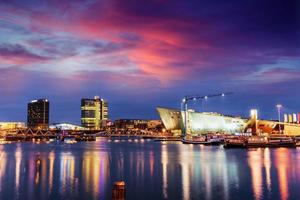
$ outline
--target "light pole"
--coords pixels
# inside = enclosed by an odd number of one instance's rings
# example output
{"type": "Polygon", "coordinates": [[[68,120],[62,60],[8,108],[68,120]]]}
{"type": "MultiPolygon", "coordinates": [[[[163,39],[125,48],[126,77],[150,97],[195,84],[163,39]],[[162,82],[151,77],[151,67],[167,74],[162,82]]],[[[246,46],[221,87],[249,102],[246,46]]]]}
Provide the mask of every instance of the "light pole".
{"type": "Polygon", "coordinates": [[[187,99],[185,96],[182,101],[182,107],[181,105],[183,112],[184,110],[184,130],[183,137],[186,137],[187,127],[187,99]]]}
{"type": "Polygon", "coordinates": [[[282,113],[280,113],[282,106],[281,104],[277,104],[276,106],[278,111],[278,115],[279,127],[279,133],[281,133],[281,124],[280,126],[281,120],[281,115],[280,114],[282,113]]]}

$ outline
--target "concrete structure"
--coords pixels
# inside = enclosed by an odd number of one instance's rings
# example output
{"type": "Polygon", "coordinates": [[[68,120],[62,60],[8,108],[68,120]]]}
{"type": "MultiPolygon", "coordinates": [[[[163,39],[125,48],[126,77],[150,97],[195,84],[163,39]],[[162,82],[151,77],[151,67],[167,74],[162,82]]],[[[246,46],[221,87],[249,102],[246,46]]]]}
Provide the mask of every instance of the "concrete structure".
{"type": "Polygon", "coordinates": [[[28,128],[35,129],[47,129],[49,125],[49,101],[46,99],[40,99],[36,100],[32,100],[28,105],[27,124],[28,128]]]}
{"type": "Polygon", "coordinates": [[[87,128],[89,129],[98,130],[106,126],[106,123],[108,119],[108,102],[103,99],[101,99],[97,96],[95,96],[94,99],[82,99],[81,102],[81,122],[82,126],[87,128]]]}

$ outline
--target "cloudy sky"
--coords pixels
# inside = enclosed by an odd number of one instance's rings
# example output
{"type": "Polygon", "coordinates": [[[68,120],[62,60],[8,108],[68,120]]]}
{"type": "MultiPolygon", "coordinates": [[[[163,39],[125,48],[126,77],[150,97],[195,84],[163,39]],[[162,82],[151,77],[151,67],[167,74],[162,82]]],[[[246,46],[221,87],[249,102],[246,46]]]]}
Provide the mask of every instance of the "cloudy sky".
{"type": "Polygon", "coordinates": [[[49,98],[51,106],[50,121],[80,123],[80,98],[98,95],[109,100],[110,118],[159,118],[154,107],[161,106],[179,108],[182,97],[189,94],[207,95],[226,91],[235,92],[231,96],[193,103],[190,107],[206,111],[216,111],[228,114],[247,116],[250,108],[258,108],[261,118],[276,118],[275,104],[283,103],[285,112],[300,112],[300,2],[296,0],[179,0],[74,0],[70,1],[54,0],[0,0],[0,121],[25,121],[27,101],[38,98],[49,98]]]}

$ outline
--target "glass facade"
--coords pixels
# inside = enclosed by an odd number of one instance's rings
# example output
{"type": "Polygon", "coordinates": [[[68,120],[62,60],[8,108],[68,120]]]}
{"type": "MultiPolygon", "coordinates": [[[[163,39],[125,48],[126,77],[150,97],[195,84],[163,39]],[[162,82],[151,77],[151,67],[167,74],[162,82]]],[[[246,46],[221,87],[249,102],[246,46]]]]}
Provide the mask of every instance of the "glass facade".
{"type": "Polygon", "coordinates": [[[94,129],[96,130],[101,129],[101,127],[105,126],[105,123],[108,119],[108,102],[96,96],[94,99],[82,99],[81,102],[81,122],[82,126],[90,129],[94,129]]]}
{"type": "Polygon", "coordinates": [[[29,103],[28,104],[27,124],[28,128],[37,129],[47,129],[49,126],[49,101],[46,99],[37,99],[39,100],[34,100],[29,103]]]}

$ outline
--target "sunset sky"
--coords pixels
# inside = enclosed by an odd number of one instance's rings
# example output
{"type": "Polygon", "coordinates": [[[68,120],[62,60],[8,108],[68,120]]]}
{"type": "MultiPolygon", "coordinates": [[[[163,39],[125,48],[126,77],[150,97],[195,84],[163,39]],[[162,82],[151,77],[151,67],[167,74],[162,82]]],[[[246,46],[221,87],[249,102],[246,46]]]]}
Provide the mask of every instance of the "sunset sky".
{"type": "Polygon", "coordinates": [[[277,118],[275,104],[283,103],[285,113],[300,112],[300,1],[294,0],[165,0],[72,0],[68,1],[58,0],[0,0],[0,121],[26,121],[27,101],[38,98],[49,98],[51,108],[50,121],[80,123],[80,98],[98,95],[109,101],[110,118],[159,118],[154,107],[161,106],[180,108],[180,101],[184,95],[193,94],[206,95],[223,92],[235,92],[230,97],[210,99],[190,105],[197,109],[221,112],[227,114],[247,116],[250,108],[257,108],[261,118],[277,118]]]}

